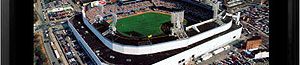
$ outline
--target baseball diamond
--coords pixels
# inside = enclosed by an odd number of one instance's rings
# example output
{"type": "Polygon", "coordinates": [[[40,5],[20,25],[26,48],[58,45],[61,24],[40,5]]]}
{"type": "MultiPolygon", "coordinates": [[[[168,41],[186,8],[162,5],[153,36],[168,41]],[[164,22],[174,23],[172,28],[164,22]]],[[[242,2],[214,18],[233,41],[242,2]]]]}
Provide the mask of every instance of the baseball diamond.
{"type": "MultiPolygon", "coordinates": [[[[123,18],[122,19],[118,19],[117,26],[116,24],[117,31],[121,33],[122,35],[130,37],[145,37],[149,35],[155,35],[153,36],[165,33],[161,30],[162,24],[169,22],[170,22],[170,17],[171,17],[170,15],[154,12],[149,12],[147,13],[139,14],[134,16],[123,18]]],[[[187,22],[186,20],[185,23],[187,22]]]]}

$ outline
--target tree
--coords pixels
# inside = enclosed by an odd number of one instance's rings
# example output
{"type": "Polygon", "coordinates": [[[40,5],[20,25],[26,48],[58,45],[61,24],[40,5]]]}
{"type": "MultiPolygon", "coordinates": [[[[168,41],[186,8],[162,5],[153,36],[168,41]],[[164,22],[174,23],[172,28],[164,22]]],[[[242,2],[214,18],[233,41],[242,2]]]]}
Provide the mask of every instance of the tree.
{"type": "Polygon", "coordinates": [[[34,39],[34,42],[39,42],[41,40],[37,39],[34,39]]]}
{"type": "Polygon", "coordinates": [[[45,62],[44,61],[42,65],[49,65],[49,64],[45,62]]]}
{"type": "Polygon", "coordinates": [[[34,34],[34,40],[32,41],[37,42],[41,41],[38,39],[37,39],[39,35],[34,34]]]}
{"type": "Polygon", "coordinates": [[[44,53],[43,52],[40,56],[40,60],[41,58],[44,62],[46,58],[46,57],[44,53]]]}
{"type": "Polygon", "coordinates": [[[34,51],[35,53],[41,50],[41,46],[36,46],[34,49],[34,51]]]}
{"type": "Polygon", "coordinates": [[[34,57],[33,61],[35,65],[37,63],[37,59],[39,58],[34,57]]]}
{"type": "Polygon", "coordinates": [[[36,11],[34,11],[34,15],[32,16],[34,16],[33,21],[33,23],[37,22],[38,18],[38,14],[37,16],[36,11]]]}
{"type": "Polygon", "coordinates": [[[38,58],[36,61],[36,65],[41,65],[43,63],[41,59],[38,58]]]}

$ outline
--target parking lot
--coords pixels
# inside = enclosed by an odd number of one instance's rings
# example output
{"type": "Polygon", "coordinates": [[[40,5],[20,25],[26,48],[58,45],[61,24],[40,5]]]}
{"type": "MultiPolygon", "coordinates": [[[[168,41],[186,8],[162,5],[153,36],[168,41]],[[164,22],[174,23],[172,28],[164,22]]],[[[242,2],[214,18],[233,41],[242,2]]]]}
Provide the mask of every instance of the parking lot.
{"type": "Polygon", "coordinates": [[[50,21],[55,21],[53,22],[57,21],[65,20],[68,18],[69,18],[75,14],[72,12],[72,8],[68,7],[66,8],[61,8],[64,10],[61,11],[49,12],[48,15],[50,21]]]}
{"type": "MultiPolygon", "coordinates": [[[[75,38],[70,37],[71,33],[66,34],[66,28],[65,28],[61,25],[64,24],[68,18],[69,18],[75,14],[73,8],[75,6],[79,7],[73,3],[71,4],[72,1],[69,0],[55,1],[48,2],[44,0],[39,0],[35,3],[34,4],[34,10],[35,10],[37,14],[36,14],[39,20],[39,24],[33,24],[35,25],[34,27],[35,31],[34,32],[42,31],[43,32],[42,36],[45,49],[51,64],[56,65],[62,64],[66,65],[70,64],[71,65],[83,65],[91,63],[91,61],[80,47],[76,42],[75,38]]],[[[80,8],[74,8],[78,11],[81,11],[80,8]]]]}
{"type": "Polygon", "coordinates": [[[268,65],[269,61],[268,62],[268,58],[260,59],[251,59],[250,55],[251,56],[253,55],[246,54],[247,52],[243,49],[242,48],[243,44],[244,46],[245,41],[241,40],[239,40],[229,43],[230,48],[221,52],[217,54],[215,54],[211,52],[209,52],[213,54],[213,56],[206,60],[201,59],[201,57],[197,57],[197,58],[191,61],[189,61],[189,64],[192,65],[268,65]]]}
{"type": "Polygon", "coordinates": [[[243,32],[241,32],[250,38],[253,36],[261,36],[262,38],[262,44],[261,46],[266,49],[270,48],[269,47],[269,10],[268,6],[265,5],[253,4],[248,3],[248,8],[240,10],[237,12],[241,12],[241,20],[240,18],[241,23],[243,26],[243,32]]]}
{"type": "Polygon", "coordinates": [[[73,11],[74,11],[73,7],[71,6],[69,2],[65,1],[52,1],[54,2],[45,3],[41,3],[41,9],[42,9],[41,11],[43,14],[44,19],[42,20],[45,21],[54,22],[67,20],[69,18],[74,15],[73,11]]]}
{"type": "Polygon", "coordinates": [[[241,13],[242,17],[242,22],[245,22],[251,25],[249,26],[253,26],[253,28],[256,28],[254,29],[259,30],[263,32],[264,34],[269,35],[269,9],[265,7],[261,6],[257,6],[253,5],[252,6],[248,6],[250,7],[244,10],[240,11],[242,14],[241,13]]]}
{"type": "Polygon", "coordinates": [[[91,60],[87,55],[83,49],[79,44],[76,39],[72,34],[72,32],[68,29],[68,25],[65,23],[57,23],[49,28],[48,30],[44,31],[43,31],[45,36],[44,37],[44,43],[48,45],[46,50],[48,50],[47,53],[47,54],[51,54],[54,55],[51,59],[52,61],[56,61],[51,63],[56,65],[60,64],[64,64],[77,65],[93,64],[91,60]]]}
{"type": "Polygon", "coordinates": [[[215,54],[210,58],[201,62],[199,62],[199,60],[195,62],[198,65],[217,65],[221,64],[222,65],[226,64],[228,65],[232,64],[243,65],[248,65],[246,64],[250,65],[254,63],[251,63],[247,60],[250,60],[246,58],[241,55],[238,51],[239,51],[241,50],[237,48],[232,45],[233,44],[241,43],[240,40],[236,40],[238,41],[234,41],[230,43],[229,44],[230,48],[221,52],[217,54],[215,54]]]}

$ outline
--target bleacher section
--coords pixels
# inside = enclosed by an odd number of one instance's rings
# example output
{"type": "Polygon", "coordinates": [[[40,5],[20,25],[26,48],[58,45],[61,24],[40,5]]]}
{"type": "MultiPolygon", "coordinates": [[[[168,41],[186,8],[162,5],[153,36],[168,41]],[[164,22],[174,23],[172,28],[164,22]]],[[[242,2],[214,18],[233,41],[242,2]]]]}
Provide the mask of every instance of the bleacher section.
{"type": "MultiPolygon", "coordinates": [[[[135,11],[138,10],[138,11],[142,9],[143,10],[151,10],[147,7],[153,6],[152,2],[151,4],[150,1],[144,1],[136,2],[138,1],[134,1],[132,2],[120,5],[115,4],[105,5],[104,8],[103,13],[100,13],[101,16],[104,16],[104,20],[109,20],[113,17],[111,17],[111,13],[119,13],[118,17],[122,17],[127,16],[131,14],[132,14],[136,13],[131,11],[135,11]]],[[[86,9],[89,11],[86,11],[86,15],[89,21],[90,20],[94,20],[99,12],[100,11],[97,7],[93,7],[93,8],[86,9]]]]}
{"type": "Polygon", "coordinates": [[[192,4],[180,1],[180,2],[177,0],[152,0],[152,2],[153,2],[155,6],[162,7],[171,8],[184,10],[185,12],[185,18],[188,19],[192,20],[193,21],[199,22],[199,20],[203,21],[212,18],[212,15],[210,14],[213,14],[212,10],[208,10],[207,8],[200,7],[192,4]]]}

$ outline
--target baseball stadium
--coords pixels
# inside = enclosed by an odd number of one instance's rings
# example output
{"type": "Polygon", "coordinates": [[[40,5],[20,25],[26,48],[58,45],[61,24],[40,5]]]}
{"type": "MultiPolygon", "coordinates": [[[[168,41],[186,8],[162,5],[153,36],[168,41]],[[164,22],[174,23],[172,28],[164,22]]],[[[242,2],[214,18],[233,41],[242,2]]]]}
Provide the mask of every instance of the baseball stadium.
{"type": "MultiPolygon", "coordinates": [[[[80,43],[80,45],[84,48],[88,55],[93,61],[95,65],[107,64],[126,65],[172,65],[185,64],[192,58],[197,57],[214,50],[214,49],[225,46],[226,44],[239,38],[241,34],[242,27],[239,23],[239,17],[240,13],[228,13],[224,10],[220,12],[219,6],[210,6],[192,3],[187,1],[181,0],[147,0],[145,1],[129,1],[121,3],[108,3],[104,5],[98,3],[98,1],[89,2],[88,4],[84,6],[82,12],[72,17],[68,22],[69,27],[73,34],[80,43]]],[[[213,3],[217,5],[217,3],[213,3]]]]}

